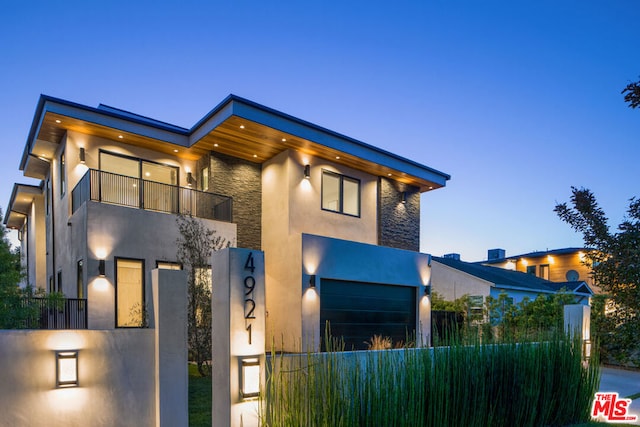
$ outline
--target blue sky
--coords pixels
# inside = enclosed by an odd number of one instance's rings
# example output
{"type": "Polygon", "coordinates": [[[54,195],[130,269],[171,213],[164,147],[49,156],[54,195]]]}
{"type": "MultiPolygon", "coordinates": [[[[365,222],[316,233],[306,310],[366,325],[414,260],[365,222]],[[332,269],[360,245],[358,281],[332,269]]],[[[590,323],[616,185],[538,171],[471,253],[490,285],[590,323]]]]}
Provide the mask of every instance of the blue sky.
{"type": "Polygon", "coordinates": [[[0,146],[0,206],[6,211],[13,182],[34,182],[21,176],[18,165],[40,93],[94,106],[103,103],[189,128],[230,92],[404,156],[452,175],[447,187],[422,195],[421,250],[436,255],[458,251],[466,261],[486,259],[486,249],[500,247],[512,255],[530,251],[581,245],[581,238],[553,214],[554,203],[568,200],[571,186],[591,188],[615,226],[623,217],[629,197],[639,196],[640,111],[628,108],[619,93],[628,82],[640,79],[640,27],[637,23],[640,4],[636,1],[412,1],[380,2],[362,1],[268,2],[246,1],[112,1],[107,2],[63,1],[10,2],[4,5],[0,20],[0,146]]]}

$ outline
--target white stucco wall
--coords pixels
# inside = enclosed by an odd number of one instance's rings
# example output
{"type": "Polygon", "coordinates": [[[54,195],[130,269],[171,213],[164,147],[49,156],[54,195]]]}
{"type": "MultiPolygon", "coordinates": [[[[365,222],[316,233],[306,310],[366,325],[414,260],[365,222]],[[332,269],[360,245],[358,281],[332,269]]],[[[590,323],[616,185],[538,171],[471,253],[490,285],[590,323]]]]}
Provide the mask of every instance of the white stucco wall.
{"type": "Polygon", "coordinates": [[[186,274],[182,271],[155,270],[152,288],[157,309],[151,314],[159,319],[155,329],[78,330],[0,330],[0,425],[16,427],[47,426],[187,426],[188,414],[187,331],[186,321],[187,303],[186,274]],[[56,350],[78,350],[78,387],[56,388],[56,350]]]}
{"type": "Polygon", "coordinates": [[[436,292],[446,300],[451,301],[461,297],[466,294],[472,296],[477,296],[482,295],[484,299],[491,294],[491,283],[433,260],[431,266],[432,291],[436,292]]]}
{"type": "MultiPolygon", "coordinates": [[[[147,309],[151,312],[154,305],[150,297],[151,270],[156,267],[156,261],[177,261],[177,241],[179,234],[175,215],[148,211],[96,202],[86,201],[86,209],[79,209],[72,219],[75,225],[77,216],[86,215],[86,266],[90,312],[89,321],[89,329],[107,329],[115,327],[115,257],[142,259],[145,265],[145,290],[147,309]],[[100,259],[105,259],[106,269],[106,277],[98,278],[98,264],[100,259]]],[[[201,220],[206,227],[215,231],[217,236],[221,236],[235,246],[236,238],[236,224],[209,220],[201,220]]],[[[77,244],[73,246],[74,251],[82,245],[77,244]]],[[[69,268],[74,268],[75,264],[71,263],[69,268]]],[[[83,224],[79,217],[78,223],[83,224]]]]}
{"type": "Polygon", "coordinates": [[[14,331],[0,330],[0,411],[0,424],[4,426],[132,426],[152,426],[155,422],[155,379],[153,358],[154,350],[154,331],[150,329],[99,331],[78,330],[70,331],[14,331]],[[79,387],[56,389],[56,367],[55,350],[79,350],[78,361],[79,387]]]}
{"type": "Polygon", "coordinates": [[[264,163],[262,171],[262,248],[265,253],[267,301],[267,337],[275,337],[275,343],[283,343],[283,348],[293,351],[300,350],[302,331],[302,289],[300,285],[303,278],[302,266],[302,234],[306,233],[370,244],[377,244],[377,177],[319,158],[293,151],[288,149],[264,163]],[[361,216],[357,217],[321,210],[322,170],[327,170],[361,180],[361,216]],[[304,179],[303,171],[306,164],[310,164],[311,179],[304,179]]]}

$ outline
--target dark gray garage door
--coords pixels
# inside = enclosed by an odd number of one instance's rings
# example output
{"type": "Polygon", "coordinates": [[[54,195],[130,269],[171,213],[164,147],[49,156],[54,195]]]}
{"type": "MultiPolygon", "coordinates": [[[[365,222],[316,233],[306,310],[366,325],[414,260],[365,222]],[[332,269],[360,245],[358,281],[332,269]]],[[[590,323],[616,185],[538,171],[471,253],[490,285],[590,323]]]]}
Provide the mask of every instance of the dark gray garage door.
{"type": "Polygon", "coordinates": [[[373,335],[381,335],[391,337],[394,343],[406,341],[407,333],[412,338],[415,332],[416,312],[416,292],[414,287],[375,284],[358,282],[322,279],[320,290],[320,314],[321,330],[323,334],[325,323],[329,321],[332,336],[345,338],[346,350],[367,348],[366,341],[370,341],[373,335]]]}

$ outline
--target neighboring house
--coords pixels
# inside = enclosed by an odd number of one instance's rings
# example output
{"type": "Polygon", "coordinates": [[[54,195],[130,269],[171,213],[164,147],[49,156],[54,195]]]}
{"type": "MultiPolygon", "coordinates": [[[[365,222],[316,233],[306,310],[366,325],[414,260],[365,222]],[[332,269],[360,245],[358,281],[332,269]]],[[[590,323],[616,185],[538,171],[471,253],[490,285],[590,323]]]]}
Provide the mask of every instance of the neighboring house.
{"type": "Polygon", "coordinates": [[[526,297],[534,299],[541,294],[546,295],[556,293],[562,289],[574,294],[576,298],[576,303],[589,305],[589,298],[593,293],[587,284],[583,281],[556,283],[528,274],[480,264],[461,261],[453,257],[432,257],[431,279],[432,289],[447,300],[454,300],[468,294],[471,298],[471,302],[481,307],[488,296],[496,298],[503,292],[513,299],[513,303],[519,303],[526,297]]]}
{"type": "Polygon", "coordinates": [[[101,104],[96,108],[41,95],[20,165],[25,176],[41,180],[40,185],[15,184],[5,219],[6,226],[19,230],[28,283],[51,292],[61,290],[66,296],[88,299],[88,328],[97,329],[141,326],[140,307],[150,308],[150,271],[156,268],[180,268],[176,258],[177,214],[192,214],[232,245],[265,251],[267,331],[284,350],[297,350],[302,345],[317,345],[328,320],[334,335],[344,335],[348,345],[359,347],[376,332],[404,340],[407,330],[417,330],[428,317],[420,301],[428,284],[430,255],[419,253],[420,229],[420,194],[444,187],[450,175],[231,94],[189,130],[101,104]]]}
{"type": "Polygon", "coordinates": [[[584,280],[594,292],[598,293],[599,289],[593,282],[590,268],[584,264],[585,253],[589,250],[584,248],[564,248],[551,250],[531,252],[525,254],[510,256],[507,257],[505,249],[492,249],[488,250],[488,260],[479,263],[516,271],[524,272],[550,281],[559,283],[569,281],[580,282],[584,280]]]}

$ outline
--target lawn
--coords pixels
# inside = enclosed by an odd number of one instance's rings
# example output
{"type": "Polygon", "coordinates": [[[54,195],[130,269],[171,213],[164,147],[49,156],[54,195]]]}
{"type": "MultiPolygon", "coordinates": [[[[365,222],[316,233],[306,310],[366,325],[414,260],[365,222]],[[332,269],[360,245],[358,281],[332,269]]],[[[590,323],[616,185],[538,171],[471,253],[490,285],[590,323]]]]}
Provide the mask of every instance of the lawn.
{"type": "Polygon", "coordinates": [[[189,426],[198,427],[204,426],[209,427],[212,425],[211,411],[212,399],[212,385],[210,377],[201,377],[198,372],[196,365],[189,363],[189,426]]]}

